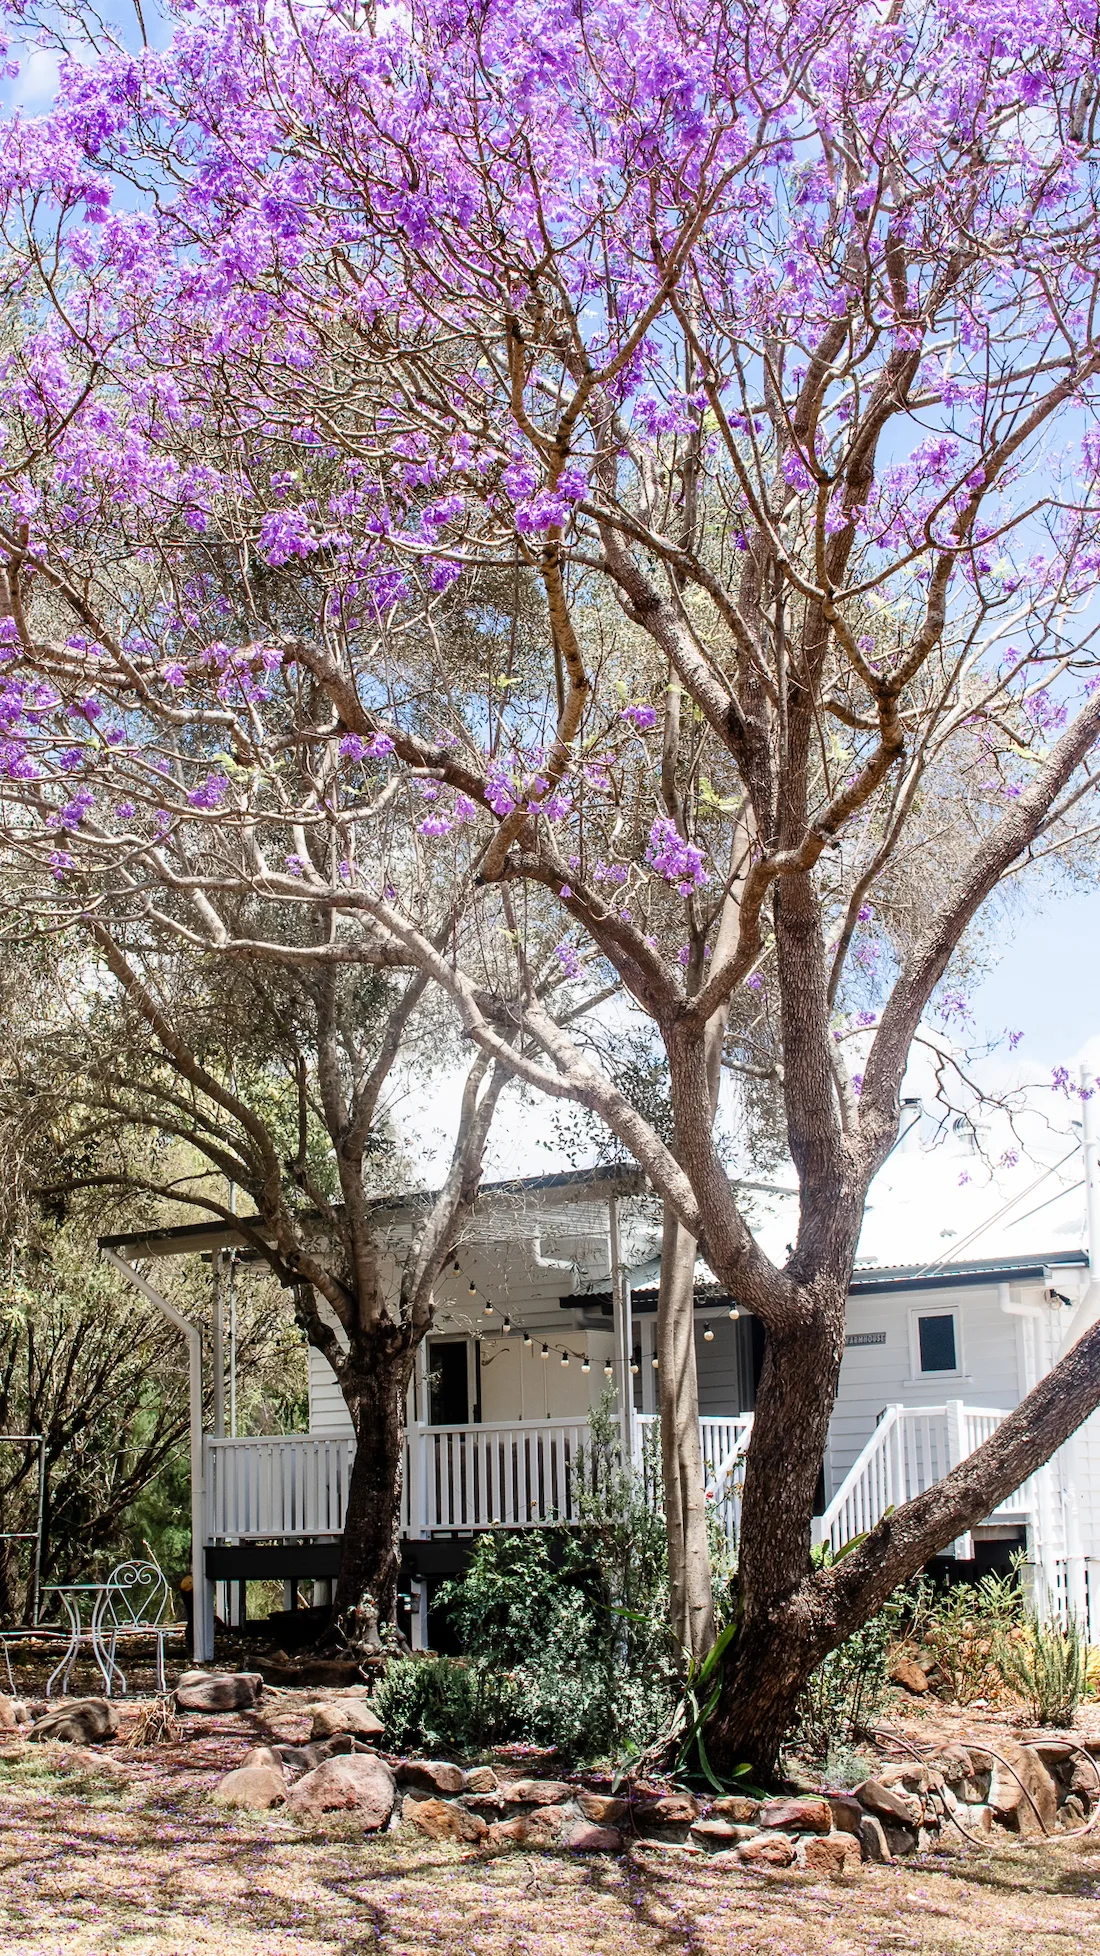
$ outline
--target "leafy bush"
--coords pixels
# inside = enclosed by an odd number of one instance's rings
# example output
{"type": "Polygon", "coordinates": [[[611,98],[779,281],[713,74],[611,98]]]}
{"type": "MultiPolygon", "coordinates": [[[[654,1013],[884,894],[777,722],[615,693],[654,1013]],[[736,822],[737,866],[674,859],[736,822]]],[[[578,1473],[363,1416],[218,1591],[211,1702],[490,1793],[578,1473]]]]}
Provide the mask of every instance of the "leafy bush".
{"type": "Polygon", "coordinates": [[[807,1682],[799,1703],[792,1743],[817,1758],[836,1761],[838,1774],[851,1742],[877,1713],[886,1694],[889,1651],[912,1602],[904,1590],[898,1590],[879,1612],[828,1655],[807,1682]]]}
{"type": "Polygon", "coordinates": [[[1006,1685],[1024,1699],[1037,1724],[1070,1725],[1085,1692],[1086,1646],[1079,1624],[1072,1618],[1065,1629],[1055,1621],[1044,1622],[1033,1612],[1015,1633],[999,1637],[993,1659],[1006,1685]]]}
{"type": "Polygon", "coordinates": [[[465,1576],[441,1589],[438,1600],[449,1612],[469,1664],[507,1681],[508,1703],[515,1711],[517,1737],[583,1760],[645,1750],[667,1726],[676,1694],[675,1654],[667,1625],[667,1570],[663,1518],[646,1494],[654,1463],[645,1461],[640,1475],[622,1463],[609,1397],[591,1416],[591,1442],[575,1462],[571,1494],[577,1521],[571,1528],[532,1530],[513,1535],[491,1532],[480,1537],[465,1576]]]}
{"type": "Polygon", "coordinates": [[[384,1723],[389,1743],[398,1751],[471,1754],[520,1737],[519,1693],[512,1679],[484,1664],[446,1657],[426,1656],[398,1658],[388,1665],[373,1694],[372,1706],[384,1723]]]}
{"type": "Polygon", "coordinates": [[[1015,1569],[1003,1575],[987,1574],[977,1584],[960,1583],[938,1591],[927,1579],[915,1586],[912,1632],[934,1659],[956,1702],[964,1706],[980,1697],[996,1697],[1003,1680],[997,1657],[1006,1640],[1023,1620],[1023,1597],[1015,1569]]]}

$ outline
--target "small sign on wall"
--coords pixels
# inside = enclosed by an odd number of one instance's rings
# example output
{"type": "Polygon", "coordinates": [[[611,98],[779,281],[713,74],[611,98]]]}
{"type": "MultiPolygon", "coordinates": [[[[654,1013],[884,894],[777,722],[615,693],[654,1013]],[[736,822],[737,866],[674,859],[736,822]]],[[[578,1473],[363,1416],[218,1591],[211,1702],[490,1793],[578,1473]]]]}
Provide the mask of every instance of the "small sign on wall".
{"type": "Polygon", "coordinates": [[[885,1331],[875,1331],[873,1332],[861,1332],[848,1334],[845,1339],[845,1347],[859,1347],[885,1345],[886,1335],[885,1331]]]}

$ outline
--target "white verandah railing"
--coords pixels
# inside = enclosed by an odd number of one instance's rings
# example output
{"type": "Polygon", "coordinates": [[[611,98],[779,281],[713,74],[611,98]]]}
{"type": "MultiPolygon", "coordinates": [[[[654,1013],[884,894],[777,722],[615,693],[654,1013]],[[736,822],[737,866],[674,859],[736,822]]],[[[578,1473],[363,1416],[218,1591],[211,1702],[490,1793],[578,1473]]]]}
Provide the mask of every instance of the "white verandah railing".
{"type": "MultiPolygon", "coordinates": [[[[943,1478],[995,1431],[1008,1414],[1000,1409],[966,1407],[960,1400],[926,1408],[889,1405],[836,1493],[814,1525],[814,1541],[830,1544],[835,1553],[857,1536],[873,1528],[891,1508],[898,1507],[943,1478]]],[[[996,1509],[997,1518],[1026,1517],[1034,1513],[1036,1496],[1032,1481],[1027,1481],[996,1509]]]]}
{"type": "MultiPolygon", "coordinates": [[[[457,1427],[414,1427],[407,1439],[402,1519],[405,1532],[417,1536],[498,1526],[540,1526],[577,1520],[577,1471],[592,1439],[586,1419],[469,1424],[457,1427]]],[[[339,1535],[343,1530],[354,1447],[352,1436],[292,1436],[205,1440],[206,1539],[242,1542],[292,1536],[339,1535]]],[[[744,1451],[751,1429],[751,1415],[700,1419],[704,1485],[729,1534],[738,1524],[744,1451]]],[[[641,1466],[646,1454],[644,1432],[657,1426],[655,1416],[637,1416],[636,1462],[641,1466]]]]}

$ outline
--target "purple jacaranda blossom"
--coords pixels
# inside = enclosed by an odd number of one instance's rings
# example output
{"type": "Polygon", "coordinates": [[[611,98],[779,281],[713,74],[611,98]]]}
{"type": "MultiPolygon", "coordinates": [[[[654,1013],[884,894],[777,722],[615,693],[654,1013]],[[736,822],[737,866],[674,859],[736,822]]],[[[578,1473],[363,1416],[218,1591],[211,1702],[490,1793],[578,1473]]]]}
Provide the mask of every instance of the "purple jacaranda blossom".
{"type": "Polygon", "coordinates": [[[558,959],[567,978],[576,978],[579,974],[581,968],[580,961],[577,951],[570,945],[563,942],[555,946],[555,955],[558,959]]]}
{"type": "Polygon", "coordinates": [[[436,837],[444,835],[450,832],[453,825],[451,820],[447,815],[437,811],[428,816],[417,826],[420,833],[430,837],[436,837]]]}
{"type": "Polygon", "coordinates": [[[86,758],[84,748],[69,748],[61,753],[58,758],[58,767],[64,772],[70,772],[80,767],[86,758]]]}
{"type": "Polygon", "coordinates": [[[656,723],[657,719],[656,709],[649,705],[638,704],[628,706],[621,711],[620,718],[629,723],[640,731],[650,730],[656,723]]]}
{"type": "Polygon", "coordinates": [[[468,824],[476,820],[480,812],[476,803],[463,792],[458,792],[455,797],[453,808],[454,820],[459,824],[468,824]]]}
{"type": "Polygon", "coordinates": [[[682,838],[674,822],[669,817],[659,816],[652,823],[646,853],[646,860],[668,882],[677,886],[681,894],[690,894],[694,889],[703,887],[709,879],[703,865],[703,851],[682,838]]]}
{"type": "Polygon", "coordinates": [[[299,877],[304,873],[306,866],[305,861],[299,853],[290,853],[285,858],[285,867],[292,876],[299,877]]]}
{"type": "Polygon", "coordinates": [[[190,806],[198,810],[211,811],[218,809],[224,800],[229,788],[228,778],[222,773],[213,773],[188,793],[187,800],[190,806]]]}
{"type": "Polygon", "coordinates": [[[115,812],[120,819],[127,822],[133,819],[136,812],[135,804],[130,800],[124,800],[118,804],[115,812]]]}

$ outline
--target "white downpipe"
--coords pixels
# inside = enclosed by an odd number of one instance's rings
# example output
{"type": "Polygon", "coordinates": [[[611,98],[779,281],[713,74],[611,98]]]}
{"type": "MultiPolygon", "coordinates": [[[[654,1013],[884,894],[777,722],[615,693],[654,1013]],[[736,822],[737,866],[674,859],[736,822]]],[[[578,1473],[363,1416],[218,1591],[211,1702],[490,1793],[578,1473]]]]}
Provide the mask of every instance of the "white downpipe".
{"type": "Polygon", "coordinates": [[[189,1352],[192,1584],[194,1662],[205,1663],[213,1656],[213,1584],[206,1581],[204,1566],[204,1459],[202,1388],[202,1351],[200,1330],[148,1283],[134,1267],[108,1248],[100,1252],[187,1340],[189,1352]]]}

